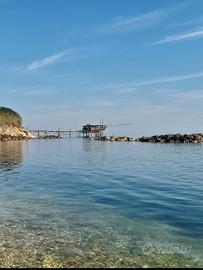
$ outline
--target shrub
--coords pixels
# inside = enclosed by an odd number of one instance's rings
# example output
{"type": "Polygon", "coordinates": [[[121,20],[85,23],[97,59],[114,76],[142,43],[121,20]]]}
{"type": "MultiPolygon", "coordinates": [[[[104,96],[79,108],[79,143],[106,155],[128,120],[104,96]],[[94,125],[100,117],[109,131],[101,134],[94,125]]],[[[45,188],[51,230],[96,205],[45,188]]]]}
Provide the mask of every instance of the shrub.
{"type": "Polygon", "coordinates": [[[21,127],[22,125],[22,119],[20,115],[14,111],[8,108],[2,107],[0,107],[0,126],[2,127],[6,126],[13,127],[21,127]]]}

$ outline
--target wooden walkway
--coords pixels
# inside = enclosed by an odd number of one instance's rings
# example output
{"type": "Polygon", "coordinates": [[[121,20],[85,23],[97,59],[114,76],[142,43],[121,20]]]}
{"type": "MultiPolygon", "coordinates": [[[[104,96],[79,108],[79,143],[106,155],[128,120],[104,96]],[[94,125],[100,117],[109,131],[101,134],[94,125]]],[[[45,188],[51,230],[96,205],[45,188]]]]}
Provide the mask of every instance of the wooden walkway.
{"type": "Polygon", "coordinates": [[[83,131],[81,130],[71,130],[73,129],[65,130],[59,130],[61,129],[55,130],[51,130],[40,129],[36,130],[29,130],[33,135],[42,136],[55,135],[59,137],[65,136],[74,137],[82,137],[83,131]]]}
{"type": "Polygon", "coordinates": [[[60,138],[63,136],[75,137],[90,138],[95,138],[102,137],[104,132],[105,131],[107,127],[115,127],[128,125],[131,123],[127,123],[116,125],[104,125],[102,121],[100,124],[87,124],[83,126],[81,130],[72,130],[71,128],[66,130],[61,130],[60,128],[57,130],[37,129],[30,130],[28,129],[33,135],[37,135],[38,137],[43,136],[41,137],[51,136],[49,137],[53,136],[59,138],[60,138]]]}

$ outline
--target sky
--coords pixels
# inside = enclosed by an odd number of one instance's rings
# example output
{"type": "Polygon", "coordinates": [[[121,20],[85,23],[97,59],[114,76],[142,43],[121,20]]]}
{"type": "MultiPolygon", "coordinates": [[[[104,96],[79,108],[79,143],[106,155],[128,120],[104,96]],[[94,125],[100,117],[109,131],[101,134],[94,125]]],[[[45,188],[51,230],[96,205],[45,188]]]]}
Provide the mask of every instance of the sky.
{"type": "Polygon", "coordinates": [[[0,106],[10,107],[22,115],[24,126],[33,129],[43,128],[80,129],[85,123],[98,123],[102,121],[108,125],[117,125],[130,122],[127,126],[109,128],[107,133],[115,135],[130,135],[138,136],[164,133],[182,133],[203,132],[203,0],[87,0],[0,0],[0,106]]]}

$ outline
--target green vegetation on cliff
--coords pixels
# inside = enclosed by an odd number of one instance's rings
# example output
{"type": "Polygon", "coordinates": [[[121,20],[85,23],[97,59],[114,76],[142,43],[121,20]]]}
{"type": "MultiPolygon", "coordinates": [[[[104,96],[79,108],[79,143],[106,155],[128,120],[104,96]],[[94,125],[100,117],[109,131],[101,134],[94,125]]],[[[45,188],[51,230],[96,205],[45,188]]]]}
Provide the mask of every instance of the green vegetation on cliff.
{"type": "Polygon", "coordinates": [[[21,127],[22,125],[22,119],[20,115],[14,111],[8,108],[2,107],[0,107],[0,127],[8,126],[11,127],[21,127]]]}

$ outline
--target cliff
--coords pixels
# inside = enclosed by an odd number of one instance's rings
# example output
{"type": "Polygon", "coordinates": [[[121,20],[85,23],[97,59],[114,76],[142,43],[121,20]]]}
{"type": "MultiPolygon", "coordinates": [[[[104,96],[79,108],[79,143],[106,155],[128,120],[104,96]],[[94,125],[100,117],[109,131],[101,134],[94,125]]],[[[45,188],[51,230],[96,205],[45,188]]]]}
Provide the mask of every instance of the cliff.
{"type": "Polygon", "coordinates": [[[0,140],[15,140],[30,139],[34,137],[29,133],[29,131],[28,130],[22,127],[22,119],[20,115],[14,111],[8,108],[2,107],[0,107],[0,140]]]}

